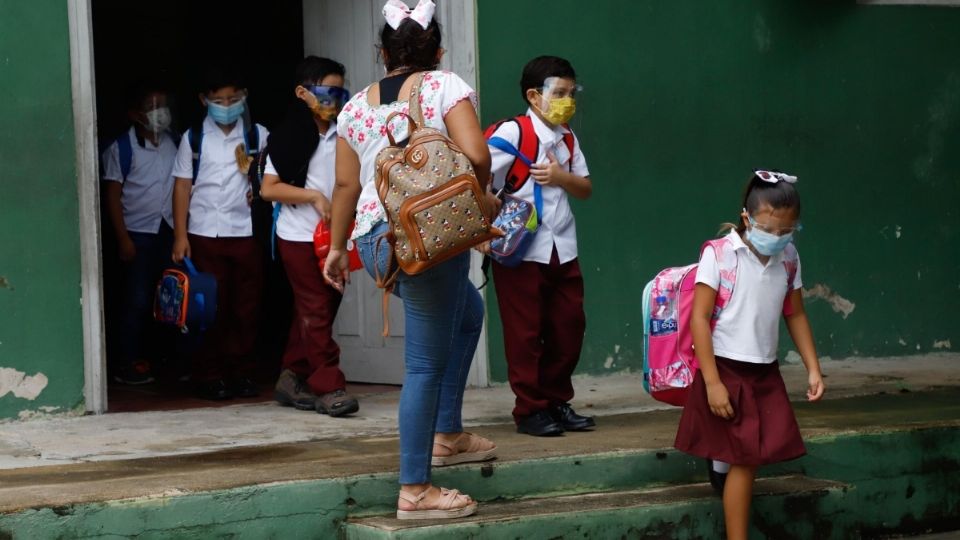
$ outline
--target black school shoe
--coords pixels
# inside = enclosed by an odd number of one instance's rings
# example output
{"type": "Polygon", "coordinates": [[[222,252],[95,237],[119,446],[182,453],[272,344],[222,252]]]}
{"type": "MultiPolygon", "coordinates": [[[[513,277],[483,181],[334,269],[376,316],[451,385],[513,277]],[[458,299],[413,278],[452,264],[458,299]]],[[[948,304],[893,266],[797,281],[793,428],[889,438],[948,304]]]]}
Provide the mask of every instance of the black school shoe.
{"type": "Polygon", "coordinates": [[[551,410],[552,416],[562,427],[566,431],[579,431],[588,430],[596,426],[594,418],[580,415],[576,413],[568,403],[564,403],[551,410]]]}
{"type": "Polygon", "coordinates": [[[725,486],[725,482],[727,475],[726,473],[721,473],[714,470],[712,460],[708,459],[705,459],[710,483],[713,488],[717,493],[722,495],[725,486]]]}
{"type": "Polygon", "coordinates": [[[520,418],[517,423],[517,432],[537,436],[558,436],[563,434],[564,428],[560,423],[556,421],[550,413],[546,411],[539,411],[528,416],[520,418]]]}
{"type": "Polygon", "coordinates": [[[216,380],[199,382],[196,386],[198,398],[214,401],[228,400],[235,397],[233,390],[222,378],[216,380]]]}
{"type": "Polygon", "coordinates": [[[229,385],[231,390],[235,397],[242,398],[249,398],[258,396],[260,392],[256,385],[249,378],[243,377],[237,377],[230,380],[229,385]]]}

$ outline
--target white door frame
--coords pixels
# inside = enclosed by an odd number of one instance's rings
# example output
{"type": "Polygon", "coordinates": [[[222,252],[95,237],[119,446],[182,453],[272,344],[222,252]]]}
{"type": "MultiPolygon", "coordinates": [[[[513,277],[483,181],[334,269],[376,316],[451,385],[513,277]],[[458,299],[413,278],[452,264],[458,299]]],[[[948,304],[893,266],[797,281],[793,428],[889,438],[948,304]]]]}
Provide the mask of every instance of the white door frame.
{"type": "MultiPolygon", "coordinates": [[[[376,64],[374,44],[383,25],[381,10],[384,0],[352,0],[348,4],[339,0],[302,0],[304,27],[304,53],[332,57],[348,66],[347,80],[358,89],[383,76],[383,67],[376,64]],[[339,38],[344,33],[350,35],[348,39],[339,38]]],[[[451,0],[442,2],[437,11],[438,21],[442,27],[444,47],[447,51],[441,62],[441,68],[455,72],[475,89],[478,83],[477,66],[476,0],[451,0]]],[[[467,381],[468,385],[476,387],[489,386],[489,358],[486,318],[467,381]]],[[[480,266],[481,257],[473,251],[470,279],[477,285],[484,281],[480,266]]],[[[485,298],[487,288],[480,291],[485,298]]]]}
{"type": "Polygon", "coordinates": [[[101,414],[107,410],[107,392],[100,238],[98,162],[97,149],[93,36],[91,0],[67,0],[68,9],[72,94],[79,212],[82,329],[84,370],[84,401],[86,411],[101,414]]]}

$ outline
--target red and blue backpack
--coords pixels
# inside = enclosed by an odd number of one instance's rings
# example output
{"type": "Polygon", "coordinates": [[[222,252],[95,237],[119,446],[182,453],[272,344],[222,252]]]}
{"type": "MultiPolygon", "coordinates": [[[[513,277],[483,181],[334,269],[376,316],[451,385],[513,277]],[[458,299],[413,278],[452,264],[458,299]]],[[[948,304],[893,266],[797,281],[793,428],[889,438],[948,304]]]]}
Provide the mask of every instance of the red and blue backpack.
{"type": "MultiPolygon", "coordinates": [[[[505,234],[491,241],[490,257],[506,267],[513,267],[520,264],[529,245],[541,224],[543,215],[542,192],[540,184],[533,184],[534,205],[513,195],[519,191],[530,176],[530,168],[538,156],[540,141],[536,133],[531,117],[527,115],[520,115],[516,117],[498,122],[488,127],[485,132],[488,145],[512,155],[516,157],[506,173],[504,187],[500,195],[503,204],[493,224],[505,234]],[[494,135],[504,122],[515,122],[520,130],[517,147],[502,138],[494,135]]],[[[569,130],[562,136],[569,153],[571,166],[574,148],[574,136],[569,130]]]]}

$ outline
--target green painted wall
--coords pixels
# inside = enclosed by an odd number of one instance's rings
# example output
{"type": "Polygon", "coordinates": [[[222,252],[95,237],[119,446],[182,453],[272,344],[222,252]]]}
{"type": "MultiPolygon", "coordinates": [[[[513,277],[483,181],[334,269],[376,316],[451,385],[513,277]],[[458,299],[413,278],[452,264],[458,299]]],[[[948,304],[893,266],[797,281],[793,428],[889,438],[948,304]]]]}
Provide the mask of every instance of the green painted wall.
{"type": "MultiPolygon", "coordinates": [[[[811,297],[807,302],[820,354],[833,357],[901,355],[960,346],[960,237],[960,151],[960,9],[920,7],[859,6],[852,2],[744,0],[707,1],[609,0],[590,7],[579,1],[529,2],[478,0],[480,90],[484,123],[525,111],[518,84],[523,64],[536,55],[553,54],[570,59],[584,88],[573,125],[581,140],[596,187],[591,200],[574,203],[586,289],[587,334],[579,372],[594,373],[640,368],[642,362],[640,297],[643,285],[661,268],[694,262],[700,244],[716,232],[720,223],[736,219],[743,185],[753,167],[779,168],[799,175],[805,228],[797,242],[802,259],[805,288],[826,287],[833,302],[811,297]],[[847,300],[854,309],[846,318],[837,310],[847,300]]],[[[490,301],[492,378],[506,380],[501,329],[495,302],[490,301]]],[[[790,349],[789,337],[782,331],[783,353],[790,349]]]]}
{"type": "MultiPolygon", "coordinates": [[[[0,127],[0,161],[3,173],[0,177],[0,394],[0,418],[15,417],[22,411],[51,407],[60,410],[73,408],[82,403],[83,372],[77,180],[76,176],[67,3],[60,0],[0,0],[0,127]],[[42,373],[49,381],[34,400],[16,397],[11,390],[22,376],[32,377],[42,373]]],[[[42,376],[25,384],[42,386],[42,376]]]]}

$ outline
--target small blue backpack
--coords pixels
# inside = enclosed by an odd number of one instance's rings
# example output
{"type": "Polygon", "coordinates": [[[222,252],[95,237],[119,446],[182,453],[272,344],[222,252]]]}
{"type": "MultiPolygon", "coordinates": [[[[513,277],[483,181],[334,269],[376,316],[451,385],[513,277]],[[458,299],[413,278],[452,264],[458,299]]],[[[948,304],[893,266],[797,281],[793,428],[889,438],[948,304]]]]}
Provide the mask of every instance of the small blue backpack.
{"type": "Polygon", "coordinates": [[[154,317],[159,323],[175,326],[184,334],[194,331],[202,333],[211,327],[215,319],[217,307],[217,283],[214,274],[198,272],[191,260],[185,257],[182,266],[171,267],[163,271],[157,286],[154,305],[154,317]]]}

